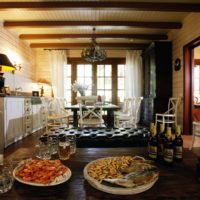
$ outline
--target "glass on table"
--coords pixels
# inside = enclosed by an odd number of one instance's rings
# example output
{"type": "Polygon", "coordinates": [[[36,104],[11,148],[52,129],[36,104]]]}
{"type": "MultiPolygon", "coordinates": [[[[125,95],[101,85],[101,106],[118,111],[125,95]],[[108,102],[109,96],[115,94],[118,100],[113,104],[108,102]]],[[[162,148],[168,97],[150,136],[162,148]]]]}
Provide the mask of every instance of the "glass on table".
{"type": "Polygon", "coordinates": [[[58,151],[59,159],[62,160],[66,160],[70,158],[70,142],[66,135],[61,136],[63,137],[59,137],[58,151]]]}
{"type": "Polygon", "coordinates": [[[51,151],[51,153],[52,155],[57,154],[58,150],[58,136],[56,134],[53,134],[49,135],[49,140],[51,151]]]}
{"type": "Polygon", "coordinates": [[[48,135],[42,135],[40,138],[40,140],[38,144],[39,145],[34,146],[36,147],[36,157],[40,158],[41,159],[51,159],[51,145],[49,140],[48,135]]]}
{"type": "Polygon", "coordinates": [[[76,136],[74,135],[69,135],[65,136],[67,137],[70,143],[70,154],[74,154],[76,151],[76,136]]]}
{"type": "Polygon", "coordinates": [[[2,163],[0,166],[0,194],[3,193],[4,193],[8,191],[12,188],[14,180],[13,178],[12,171],[12,167],[11,165],[6,163],[2,163]]]}

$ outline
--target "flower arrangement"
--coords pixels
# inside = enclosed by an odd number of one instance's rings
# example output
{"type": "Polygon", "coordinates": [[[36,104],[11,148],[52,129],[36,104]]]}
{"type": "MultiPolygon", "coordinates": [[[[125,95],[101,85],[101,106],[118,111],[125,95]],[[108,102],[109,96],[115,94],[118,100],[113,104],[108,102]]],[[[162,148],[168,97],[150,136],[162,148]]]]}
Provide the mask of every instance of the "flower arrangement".
{"type": "Polygon", "coordinates": [[[89,87],[90,86],[79,83],[76,81],[72,84],[72,90],[75,92],[79,92],[81,96],[85,96],[85,92],[89,87]]]}

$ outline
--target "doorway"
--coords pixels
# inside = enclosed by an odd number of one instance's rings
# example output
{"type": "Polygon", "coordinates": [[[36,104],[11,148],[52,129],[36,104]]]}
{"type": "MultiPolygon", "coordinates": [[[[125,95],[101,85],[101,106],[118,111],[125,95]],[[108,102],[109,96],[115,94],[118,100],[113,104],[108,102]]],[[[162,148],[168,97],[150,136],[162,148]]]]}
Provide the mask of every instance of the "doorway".
{"type": "MultiPolygon", "coordinates": [[[[196,77],[194,78],[195,62],[195,50],[199,45],[200,47],[200,37],[197,38],[186,45],[185,45],[183,49],[184,57],[184,99],[183,118],[183,132],[186,134],[191,134],[192,132],[192,122],[194,119],[194,111],[196,107],[195,105],[197,102],[195,97],[196,93],[196,92],[193,91],[196,89],[196,85],[194,85],[194,80],[196,77]]],[[[200,107],[198,108],[199,110],[200,108],[200,107]]]]}

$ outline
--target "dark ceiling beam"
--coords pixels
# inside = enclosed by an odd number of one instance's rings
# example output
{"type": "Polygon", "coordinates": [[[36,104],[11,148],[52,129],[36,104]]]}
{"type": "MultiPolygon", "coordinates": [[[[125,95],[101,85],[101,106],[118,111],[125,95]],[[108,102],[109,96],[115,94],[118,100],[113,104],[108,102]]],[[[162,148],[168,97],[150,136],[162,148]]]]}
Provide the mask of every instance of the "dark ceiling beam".
{"type": "MultiPolygon", "coordinates": [[[[87,47],[91,45],[90,43],[33,43],[29,45],[31,46],[29,47],[34,48],[63,48],[78,49],[87,47]]],[[[107,49],[112,48],[129,49],[142,50],[146,48],[149,44],[148,43],[142,44],[144,43],[98,43],[98,44],[100,47],[109,48],[107,49]]]]}
{"type": "Polygon", "coordinates": [[[43,10],[56,9],[60,9],[64,10],[69,9],[110,9],[110,10],[117,9],[121,9],[119,10],[125,9],[139,11],[164,11],[185,12],[199,12],[200,10],[200,4],[198,3],[168,3],[146,2],[135,2],[119,1],[121,2],[115,1],[76,1],[70,2],[66,1],[60,2],[61,1],[57,2],[1,2],[0,5],[0,9],[24,9],[33,10],[38,9],[43,10]]]}
{"type": "Polygon", "coordinates": [[[178,22],[157,22],[139,21],[141,22],[135,21],[5,21],[4,23],[4,27],[9,28],[23,27],[30,28],[50,28],[54,27],[55,28],[69,26],[95,26],[104,26],[123,27],[132,27],[147,28],[166,29],[180,29],[182,26],[182,24],[178,22]]]}
{"type": "Polygon", "coordinates": [[[98,34],[94,33],[96,34],[22,34],[18,37],[21,39],[25,40],[40,39],[54,39],[71,38],[94,38],[92,37],[99,38],[122,38],[137,39],[154,40],[164,40],[168,39],[167,35],[155,34],[98,34]]]}

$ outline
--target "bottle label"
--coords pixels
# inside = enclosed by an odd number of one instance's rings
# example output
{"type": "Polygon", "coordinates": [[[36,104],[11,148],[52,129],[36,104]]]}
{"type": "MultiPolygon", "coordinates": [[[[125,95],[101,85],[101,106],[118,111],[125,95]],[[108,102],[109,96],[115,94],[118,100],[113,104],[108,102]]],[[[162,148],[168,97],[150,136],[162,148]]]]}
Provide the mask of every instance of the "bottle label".
{"type": "Polygon", "coordinates": [[[164,160],[169,163],[172,163],[173,161],[173,156],[174,152],[173,149],[171,149],[165,148],[164,151],[164,160]]]}
{"type": "Polygon", "coordinates": [[[157,158],[157,146],[150,146],[149,149],[149,157],[155,159],[157,158]]]}
{"type": "Polygon", "coordinates": [[[182,146],[175,146],[175,150],[174,155],[175,158],[182,159],[182,154],[183,150],[182,146]]]}

